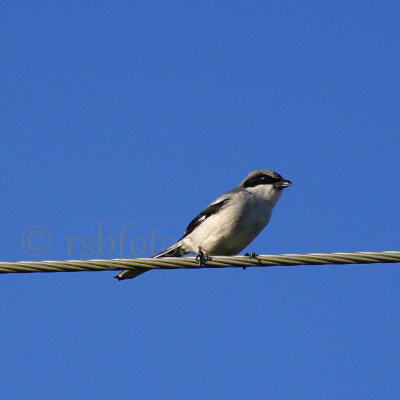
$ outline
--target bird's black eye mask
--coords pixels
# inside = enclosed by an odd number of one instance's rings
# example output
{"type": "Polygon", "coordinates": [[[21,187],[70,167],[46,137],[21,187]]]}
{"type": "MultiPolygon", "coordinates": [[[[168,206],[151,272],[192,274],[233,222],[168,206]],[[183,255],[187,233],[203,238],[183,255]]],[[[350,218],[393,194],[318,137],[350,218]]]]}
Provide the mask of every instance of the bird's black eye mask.
{"type": "Polygon", "coordinates": [[[273,184],[277,182],[281,182],[283,179],[280,175],[272,176],[264,174],[259,174],[245,181],[243,185],[244,188],[250,187],[254,187],[258,185],[267,184],[273,184]]]}

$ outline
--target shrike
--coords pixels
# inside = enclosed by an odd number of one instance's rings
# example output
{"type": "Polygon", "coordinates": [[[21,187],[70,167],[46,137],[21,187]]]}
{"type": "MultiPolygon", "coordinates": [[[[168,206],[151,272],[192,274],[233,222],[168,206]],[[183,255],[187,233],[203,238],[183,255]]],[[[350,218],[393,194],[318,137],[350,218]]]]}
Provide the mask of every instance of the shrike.
{"type": "MultiPolygon", "coordinates": [[[[268,223],[272,214],[272,210],[280,197],[282,189],[292,185],[290,181],[283,178],[278,173],[268,170],[258,170],[252,172],[235,188],[222,195],[215,200],[189,223],[184,234],[178,242],[164,251],[154,256],[154,258],[167,257],[179,257],[189,253],[196,253],[200,258],[200,263],[210,255],[236,255],[252,242],[268,223]]],[[[131,279],[149,270],[147,269],[140,268],[132,270],[124,270],[114,277],[119,280],[131,279]]]]}

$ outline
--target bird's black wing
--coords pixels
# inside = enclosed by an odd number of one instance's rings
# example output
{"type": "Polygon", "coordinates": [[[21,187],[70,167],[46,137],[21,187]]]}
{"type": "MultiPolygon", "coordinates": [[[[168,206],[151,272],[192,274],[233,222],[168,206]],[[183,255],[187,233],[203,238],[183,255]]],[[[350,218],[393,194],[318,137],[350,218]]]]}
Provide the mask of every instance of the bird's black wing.
{"type": "Polygon", "coordinates": [[[179,240],[183,239],[184,238],[192,232],[202,223],[209,217],[220,212],[223,207],[228,203],[230,199],[229,198],[225,198],[225,199],[217,203],[212,204],[210,205],[195,217],[189,224],[186,229],[184,234],[179,240]]]}

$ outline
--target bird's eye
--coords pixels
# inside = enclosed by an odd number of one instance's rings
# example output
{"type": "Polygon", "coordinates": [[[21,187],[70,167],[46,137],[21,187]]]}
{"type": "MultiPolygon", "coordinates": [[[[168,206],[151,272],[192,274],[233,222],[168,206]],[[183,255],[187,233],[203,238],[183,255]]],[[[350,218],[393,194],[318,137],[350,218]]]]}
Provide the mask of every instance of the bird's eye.
{"type": "Polygon", "coordinates": [[[254,187],[258,185],[262,185],[275,183],[276,182],[276,178],[274,178],[268,175],[264,174],[259,174],[249,179],[244,183],[244,187],[254,187]]]}
{"type": "Polygon", "coordinates": [[[268,175],[263,175],[263,179],[262,180],[264,184],[271,184],[275,182],[275,178],[272,177],[268,175]]]}

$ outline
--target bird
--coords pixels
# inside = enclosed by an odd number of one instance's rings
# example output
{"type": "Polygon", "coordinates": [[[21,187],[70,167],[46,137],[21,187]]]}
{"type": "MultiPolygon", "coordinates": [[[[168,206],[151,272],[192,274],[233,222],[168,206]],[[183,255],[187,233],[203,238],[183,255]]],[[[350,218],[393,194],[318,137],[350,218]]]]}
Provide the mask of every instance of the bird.
{"type": "MultiPolygon", "coordinates": [[[[200,265],[204,265],[210,256],[229,256],[238,254],[253,241],[269,222],[274,207],[279,199],[283,189],[292,185],[291,181],[284,179],[279,173],[269,170],[257,170],[248,174],[237,187],[223,194],[212,202],[190,222],[181,238],[172,246],[157,254],[152,258],[171,257],[181,257],[187,254],[194,253],[200,261],[200,265]]],[[[132,279],[149,270],[144,267],[122,271],[114,277],[119,280],[132,279]]]]}

